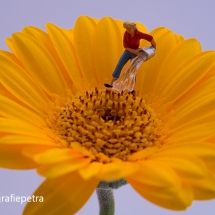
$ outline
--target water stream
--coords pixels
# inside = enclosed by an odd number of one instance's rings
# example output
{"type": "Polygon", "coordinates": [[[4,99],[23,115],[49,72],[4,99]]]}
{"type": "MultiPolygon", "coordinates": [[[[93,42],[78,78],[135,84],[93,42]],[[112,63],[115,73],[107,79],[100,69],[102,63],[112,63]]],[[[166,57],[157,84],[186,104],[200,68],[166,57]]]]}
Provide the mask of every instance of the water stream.
{"type": "Polygon", "coordinates": [[[126,90],[127,90],[130,92],[133,90],[136,82],[136,74],[138,69],[141,65],[144,62],[154,56],[155,50],[155,48],[153,47],[146,47],[133,59],[131,61],[127,68],[123,71],[119,78],[113,83],[113,88],[111,88],[120,92],[126,90]]]}

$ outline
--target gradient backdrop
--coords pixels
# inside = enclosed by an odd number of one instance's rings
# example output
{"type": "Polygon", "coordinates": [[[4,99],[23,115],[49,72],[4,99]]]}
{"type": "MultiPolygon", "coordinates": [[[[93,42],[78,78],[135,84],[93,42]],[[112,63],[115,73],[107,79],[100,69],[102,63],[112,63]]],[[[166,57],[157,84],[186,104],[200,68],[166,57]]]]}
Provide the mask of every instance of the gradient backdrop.
{"type": "MultiPolygon", "coordinates": [[[[60,27],[67,28],[72,28],[78,16],[83,15],[91,16],[99,19],[105,16],[110,16],[116,19],[134,21],[138,21],[146,25],[149,31],[160,26],[164,26],[179,34],[183,35],[186,38],[195,37],[201,42],[203,50],[215,50],[215,15],[214,11],[215,5],[215,0],[196,1],[198,0],[177,0],[173,1],[169,0],[132,0],[81,0],[77,1],[73,0],[45,0],[0,0],[0,49],[8,50],[5,41],[5,37],[10,37],[13,32],[20,31],[24,26],[32,25],[45,30],[45,26],[46,22],[52,22],[60,27]]],[[[215,200],[202,202],[194,202],[192,206],[185,211],[181,212],[176,212],[167,210],[154,205],[141,197],[128,185],[115,191],[116,209],[116,215],[211,215],[215,215],[215,200]]],[[[0,169],[0,196],[7,196],[14,194],[17,196],[30,196],[43,180],[43,178],[37,175],[35,171],[13,171],[4,169],[0,169]]],[[[19,203],[0,203],[0,215],[21,215],[24,206],[19,203]]],[[[75,215],[97,215],[99,209],[96,194],[94,193],[91,198],[81,210],[75,215]]]]}

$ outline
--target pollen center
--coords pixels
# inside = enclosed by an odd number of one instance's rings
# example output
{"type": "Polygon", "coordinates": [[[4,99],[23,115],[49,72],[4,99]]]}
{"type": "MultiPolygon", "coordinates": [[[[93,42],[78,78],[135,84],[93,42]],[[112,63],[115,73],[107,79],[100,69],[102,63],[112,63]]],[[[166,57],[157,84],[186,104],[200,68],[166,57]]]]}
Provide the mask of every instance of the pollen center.
{"type": "Polygon", "coordinates": [[[161,120],[157,116],[154,110],[141,98],[129,93],[124,92],[120,93],[112,90],[99,90],[95,89],[94,91],[85,93],[77,97],[73,97],[65,106],[60,108],[57,113],[52,127],[57,135],[66,142],[67,146],[72,148],[73,144],[78,144],[92,153],[95,157],[95,159],[101,162],[110,162],[111,158],[118,158],[125,161],[128,156],[138,151],[143,150],[147,147],[157,146],[162,144],[162,129],[163,125],[161,120]]]}

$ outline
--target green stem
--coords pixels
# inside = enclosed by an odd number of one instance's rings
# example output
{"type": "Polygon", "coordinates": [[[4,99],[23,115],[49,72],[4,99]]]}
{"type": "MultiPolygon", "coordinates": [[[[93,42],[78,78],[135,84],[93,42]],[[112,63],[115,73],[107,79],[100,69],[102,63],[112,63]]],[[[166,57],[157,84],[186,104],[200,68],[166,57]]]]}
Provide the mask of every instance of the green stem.
{"type": "Polygon", "coordinates": [[[107,189],[97,188],[96,191],[98,198],[100,208],[100,212],[99,215],[114,215],[115,211],[115,207],[114,198],[113,189],[107,189]]]}

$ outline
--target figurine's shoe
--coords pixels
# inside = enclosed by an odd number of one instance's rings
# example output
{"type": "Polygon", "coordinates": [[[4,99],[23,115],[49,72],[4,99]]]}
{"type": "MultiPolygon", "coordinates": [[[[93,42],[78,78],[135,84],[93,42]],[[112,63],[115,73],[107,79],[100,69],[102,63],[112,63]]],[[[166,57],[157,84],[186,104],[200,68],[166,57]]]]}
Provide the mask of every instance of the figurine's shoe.
{"type": "Polygon", "coordinates": [[[113,86],[109,84],[105,83],[104,86],[108,88],[112,88],[113,86]]]}

